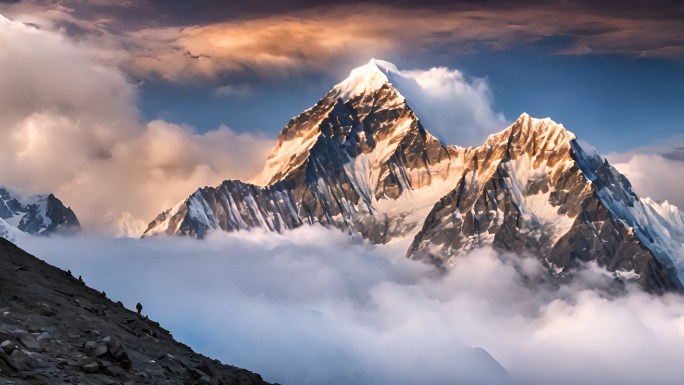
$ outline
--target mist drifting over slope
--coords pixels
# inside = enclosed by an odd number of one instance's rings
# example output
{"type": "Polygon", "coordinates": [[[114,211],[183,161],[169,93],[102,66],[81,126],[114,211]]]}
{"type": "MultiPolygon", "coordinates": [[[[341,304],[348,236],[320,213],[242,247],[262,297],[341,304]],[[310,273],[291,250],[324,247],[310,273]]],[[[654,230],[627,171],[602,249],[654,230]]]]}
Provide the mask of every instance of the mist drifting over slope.
{"type": "Polygon", "coordinates": [[[315,226],[298,229],[283,235],[257,232],[215,233],[203,242],[185,238],[113,239],[84,235],[73,238],[21,238],[20,245],[51,263],[83,276],[86,282],[131,308],[139,301],[144,304],[144,312],[170,329],[176,338],[187,343],[200,352],[263,374],[267,380],[284,384],[444,384],[451,383],[570,384],[641,383],[677,384],[684,374],[679,357],[684,356],[684,299],[677,295],[653,296],[628,285],[624,291],[608,289],[613,278],[591,264],[569,284],[557,288],[541,282],[545,271],[535,259],[499,254],[490,249],[477,250],[465,257],[445,275],[428,266],[403,258],[404,245],[371,246],[335,230],[315,226]]]}

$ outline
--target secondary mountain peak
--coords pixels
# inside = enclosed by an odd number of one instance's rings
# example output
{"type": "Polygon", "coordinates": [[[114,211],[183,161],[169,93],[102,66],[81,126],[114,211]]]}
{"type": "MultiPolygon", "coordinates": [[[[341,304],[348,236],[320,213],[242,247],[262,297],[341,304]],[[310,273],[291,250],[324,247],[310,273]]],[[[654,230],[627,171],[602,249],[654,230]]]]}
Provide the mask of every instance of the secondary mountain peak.
{"type": "Polygon", "coordinates": [[[79,222],[73,211],[52,194],[25,195],[2,186],[0,186],[0,217],[3,221],[1,226],[10,229],[8,234],[15,230],[36,235],[40,234],[45,235],[53,233],[68,234],[79,231],[81,227],[79,222]]]}
{"type": "Polygon", "coordinates": [[[489,136],[485,142],[485,146],[494,146],[506,142],[508,143],[509,151],[511,146],[516,146],[520,149],[525,148],[540,155],[544,153],[553,152],[569,156],[570,142],[576,139],[576,135],[560,124],[547,117],[542,119],[533,117],[526,113],[522,113],[518,119],[506,129],[498,133],[489,136]]]}
{"type": "Polygon", "coordinates": [[[549,117],[541,118],[537,118],[533,117],[524,111],[513,124],[513,126],[519,129],[523,133],[529,135],[542,135],[551,137],[560,136],[568,140],[576,139],[576,136],[562,124],[556,122],[549,117]]]}

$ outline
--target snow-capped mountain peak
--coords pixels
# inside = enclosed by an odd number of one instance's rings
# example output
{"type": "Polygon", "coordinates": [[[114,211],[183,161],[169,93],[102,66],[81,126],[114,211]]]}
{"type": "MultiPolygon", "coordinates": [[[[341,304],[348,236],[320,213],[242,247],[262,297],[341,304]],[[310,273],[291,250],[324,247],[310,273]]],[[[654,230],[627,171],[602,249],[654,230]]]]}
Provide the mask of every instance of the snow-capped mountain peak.
{"type": "Polygon", "coordinates": [[[568,143],[572,140],[576,139],[576,135],[561,124],[554,121],[550,117],[542,118],[534,118],[524,111],[516,120],[513,124],[503,131],[488,136],[485,142],[485,146],[499,143],[507,136],[511,136],[512,139],[528,141],[530,145],[548,146],[548,150],[554,150],[560,145],[568,143]]]}
{"type": "Polygon", "coordinates": [[[348,78],[336,85],[333,89],[339,92],[339,97],[345,101],[361,94],[376,91],[388,83],[392,83],[394,76],[399,73],[398,68],[393,64],[389,62],[372,58],[368,63],[352,70],[348,78]]]}
{"type": "Polygon", "coordinates": [[[146,231],[145,236],[160,233],[186,233],[201,237],[206,231],[217,228],[243,229],[257,226],[279,231],[283,229],[316,222],[352,229],[378,242],[385,242],[395,235],[415,232],[434,201],[455,185],[461,163],[453,161],[462,155],[464,150],[446,146],[427,131],[391,81],[398,72],[395,66],[388,62],[373,60],[367,64],[354,70],[347,79],[336,86],[315,105],[289,121],[280,133],[278,143],[269,156],[262,173],[250,184],[234,181],[226,181],[216,188],[200,189],[175,207],[159,215],[146,231]],[[400,198],[400,207],[391,203],[400,198]]]}
{"type": "Polygon", "coordinates": [[[328,94],[312,107],[290,120],[280,133],[278,143],[269,156],[262,172],[251,183],[264,186],[290,178],[305,166],[314,148],[326,146],[332,140],[347,156],[356,157],[359,153],[374,154],[369,157],[375,160],[384,161],[391,155],[396,146],[410,130],[420,130],[431,139],[436,139],[419,124],[418,116],[406,103],[405,99],[397,85],[406,84],[407,80],[403,78],[394,64],[373,58],[370,62],[351,71],[349,77],[331,89],[328,94]]]}

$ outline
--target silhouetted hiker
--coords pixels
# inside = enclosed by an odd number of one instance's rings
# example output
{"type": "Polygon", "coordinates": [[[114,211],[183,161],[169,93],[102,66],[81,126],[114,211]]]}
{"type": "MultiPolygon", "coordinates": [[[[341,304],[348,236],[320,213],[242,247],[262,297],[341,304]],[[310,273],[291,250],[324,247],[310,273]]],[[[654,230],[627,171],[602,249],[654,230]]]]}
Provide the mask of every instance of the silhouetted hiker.
{"type": "Polygon", "coordinates": [[[140,302],[136,304],[136,309],[139,315],[141,315],[141,310],[142,312],[143,307],[140,302]]]}
{"type": "Polygon", "coordinates": [[[81,277],[80,274],[78,279],[81,284],[84,284],[84,280],[82,279],[82,275],[81,277]]]}
{"type": "Polygon", "coordinates": [[[71,270],[67,270],[67,274],[70,276],[72,276],[72,274],[71,270]]]}

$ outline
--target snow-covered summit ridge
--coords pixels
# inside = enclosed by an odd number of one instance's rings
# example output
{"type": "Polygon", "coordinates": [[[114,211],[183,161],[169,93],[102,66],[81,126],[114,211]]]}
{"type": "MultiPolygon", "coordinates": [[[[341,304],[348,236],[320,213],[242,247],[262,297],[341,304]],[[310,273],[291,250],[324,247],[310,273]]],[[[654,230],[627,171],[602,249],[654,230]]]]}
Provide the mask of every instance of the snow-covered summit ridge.
{"type": "Polygon", "coordinates": [[[393,84],[394,77],[399,74],[398,68],[392,63],[385,61],[372,58],[367,64],[356,68],[351,71],[349,77],[344,80],[335,86],[334,90],[339,91],[339,97],[345,101],[361,94],[374,91],[389,83],[393,84]]]}
{"type": "Polygon", "coordinates": [[[395,65],[386,61],[372,59],[366,64],[354,69],[346,79],[335,86],[315,105],[290,120],[280,133],[278,143],[271,152],[261,173],[252,180],[255,185],[265,186],[289,178],[306,164],[315,146],[321,147],[326,140],[320,136],[334,139],[338,147],[345,147],[344,152],[374,152],[375,150],[392,149],[401,141],[407,128],[411,126],[418,126],[419,116],[407,103],[403,89],[412,89],[401,85],[409,85],[411,80],[403,77],[395,65]],[[383,124],[367,124],[365,128],[358,125],[368,117],[379,113],[380,115],[395,114],[393,118],[386,116],[382,118],[383,124]],[[359,149],[351,145],[352,141],[364,149],[359,149]],[[388,141],[382,140],[392,138],[388,141]]]}
{"type": "MultiPolygon", "coordinates": [[[[576,135],[565,127],[562,123],[557,123],[549,117],[541,118],[537,118],[533,117],[526,112],[523,112],[510,127],[518,125],[522,128],[523,133],[528,134],[534,134],[537,140],[543,139],[554,140],[559,143],[577,139],[576,135]]],[[[507,133],[507,129],[502,132],[490,135],[486,140],[485,144],[492,142],[499,142],[501,139],[501,135],[507,133]]]]}

